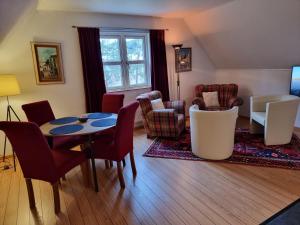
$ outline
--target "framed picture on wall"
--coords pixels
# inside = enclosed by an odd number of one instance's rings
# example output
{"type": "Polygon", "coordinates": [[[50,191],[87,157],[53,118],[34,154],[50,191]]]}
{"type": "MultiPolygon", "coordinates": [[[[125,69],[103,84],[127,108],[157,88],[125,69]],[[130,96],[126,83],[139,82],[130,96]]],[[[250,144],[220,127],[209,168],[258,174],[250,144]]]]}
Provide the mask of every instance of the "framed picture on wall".
{"type": "Polygon", "coordinates": [[[54,84],[65,83],[63,71],[62,61],[61,48],[61,43],[37,42],[31,42],[31,46],[34,66],[36,79],[37,84],[54,84]]]}
{"type": "Polygon", "coordinates": [[[192,69],[192,52],[191,48],[180,48],[180,50],[176,51],[175,56],[175,68],[177,73],[181,72],[185,72],[193,70],[192,69]]]}

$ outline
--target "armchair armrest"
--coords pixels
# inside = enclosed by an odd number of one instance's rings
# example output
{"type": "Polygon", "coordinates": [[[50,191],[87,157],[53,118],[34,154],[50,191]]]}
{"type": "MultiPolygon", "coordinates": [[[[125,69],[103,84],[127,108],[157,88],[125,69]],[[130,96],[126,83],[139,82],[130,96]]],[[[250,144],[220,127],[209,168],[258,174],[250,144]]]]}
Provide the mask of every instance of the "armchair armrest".
{"type": "Polygon", "coordinates": [[[198,106],[200,110],[204,110],[206,107],[203,97],[195,97],[192,102],[193,105],[198,105],[198,106]]]}
{"type": "Polygon", "coordinates": [[[233,97],[229,99],[228,101],[228,105],[231,109],[232,108],[235,106],[241,106],[243,103],[243,99],[239,97],[233,97]]]}
{"type": "Polygon", "coordinates": [[[184,114],[185,114],[185,101],[181,100],[177,100],[173,101],[168,101],[164,102],[164,104],[167,110],[168,109],[175,109],[177,113],[184,114]]]}

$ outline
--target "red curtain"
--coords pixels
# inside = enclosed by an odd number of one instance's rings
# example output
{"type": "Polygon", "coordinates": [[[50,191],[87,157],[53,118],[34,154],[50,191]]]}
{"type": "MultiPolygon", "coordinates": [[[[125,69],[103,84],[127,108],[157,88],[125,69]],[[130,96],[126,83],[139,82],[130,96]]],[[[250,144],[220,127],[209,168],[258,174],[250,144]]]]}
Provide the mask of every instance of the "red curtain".
{"type": "Polygon", "coordinates": [[[168,84],[167,63],[166,57],[165,36],[165,31],[163,30],[150,30],[150,34],[151,56],[151,78],[152,90],[158,90],[162,93],[163,101],[169,101],[169,89],[168,84]]]}
{"type": "Polygon", "coordinates": [[[83,72],[85,93],[86,105],[86,112],[94,112],[101,111],[102,101],[103,94],[106,93],[106,89],[105,84],[103,67],[100,44],[100,34],[98,28],[78,28],[79,40],[80,44],[82,64],[83,72]]]}

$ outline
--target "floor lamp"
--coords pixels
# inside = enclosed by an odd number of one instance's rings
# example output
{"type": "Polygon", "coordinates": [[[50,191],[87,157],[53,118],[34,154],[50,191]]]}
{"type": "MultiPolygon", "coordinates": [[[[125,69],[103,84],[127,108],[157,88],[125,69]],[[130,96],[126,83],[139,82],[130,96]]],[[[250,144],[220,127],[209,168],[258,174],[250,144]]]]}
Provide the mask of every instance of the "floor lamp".
{"type": "MultiPolygon", "coordinates": [[[[7,121],[12,121],[12,114],[15,116],[18,121],[20,121],[20,119],[10,104],[9,100],[9,96],[12,96],[20,94],[20,90],[18,82],[15,76],[13,75],[0,75],[0,97],[6,97],[7,101],[6,120],[7,121]]],[[[5,135],[3,154],[3,162],[5,162],[6,150],[7,142],[7,138],[5,135]]],[[[13,150],[13,156],[14,170],[16,170],[15,154],[13,150]]],[[[5,169],[9,169],[9,166],[5,165],[4,168],[5,169]]]]}
{"type": "Polygon", "coordinates": [[[178,54],[182,46],[182,44],[175,44],[177,45],[172,45],[173,49],[174,47],[175,55],[175,69],[177,76],[177,99],[180,100],[180,80],[179,67],[178,63],[181,63],[177,61],[179,61],[179,59],[178,54]]]}

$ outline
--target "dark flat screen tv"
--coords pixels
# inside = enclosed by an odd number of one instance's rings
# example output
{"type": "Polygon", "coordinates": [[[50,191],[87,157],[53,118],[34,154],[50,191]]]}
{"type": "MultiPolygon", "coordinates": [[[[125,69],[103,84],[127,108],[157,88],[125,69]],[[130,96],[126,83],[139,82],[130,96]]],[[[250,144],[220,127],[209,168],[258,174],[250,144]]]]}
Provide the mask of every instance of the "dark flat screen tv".
{"type": "Polygon", "coordinates": [[[300,98],[300,66],[293,66],[292,69],[291,76],[290,93],[292,95],[299,96],[300,98]]]}

